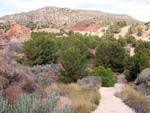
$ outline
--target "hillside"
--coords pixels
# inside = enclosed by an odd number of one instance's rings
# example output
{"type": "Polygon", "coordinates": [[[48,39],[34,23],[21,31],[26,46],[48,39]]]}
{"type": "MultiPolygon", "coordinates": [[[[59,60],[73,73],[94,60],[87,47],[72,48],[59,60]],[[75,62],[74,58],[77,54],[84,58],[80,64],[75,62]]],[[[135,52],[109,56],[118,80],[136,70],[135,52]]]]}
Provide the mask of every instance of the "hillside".
{"type": "Polygon", "coordinates": [[[41,26],[42,25],[46,25],[57,28],[69,28],[73,27],[81,22],[85,20],[94,19],[95,21],[108,20],[114,22],[112,21],[124,20],[128,22],[128,24],[142,23],[142,22],[135,19],[129,16],[125,15],[118,15],[114,14],[106,13],[100,11],[82,10],[74,10],[67,8],[48,7],[47,7],[43,8],[35,10],[28,12],[19,13],[19,14],[8,15],[0,18],[0,20],[11,21],[9,20],[14,20],[21,24],[25,24],[26,25],[32,22],[37,25],[41,26]]]}

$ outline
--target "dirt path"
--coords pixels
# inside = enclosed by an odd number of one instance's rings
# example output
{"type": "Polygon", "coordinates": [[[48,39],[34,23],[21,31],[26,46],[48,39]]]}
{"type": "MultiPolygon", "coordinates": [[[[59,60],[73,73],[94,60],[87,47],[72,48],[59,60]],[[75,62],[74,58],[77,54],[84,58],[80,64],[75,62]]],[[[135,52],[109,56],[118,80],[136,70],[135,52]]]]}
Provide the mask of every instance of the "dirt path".
{"type": "Polygon", "coordinates": [[[100,90],[101,95],[101,99],[100,104],[97,109],[93,112],[91,113],[135,113],[133,110],[123,103],[121,99],[117,98],[115,95],[115,93],[121,90],[124,85],[123,84],[119,84],[119,83],[115,85],[115,87],[110,88],[106,88],[102,87],[100,90]]]}

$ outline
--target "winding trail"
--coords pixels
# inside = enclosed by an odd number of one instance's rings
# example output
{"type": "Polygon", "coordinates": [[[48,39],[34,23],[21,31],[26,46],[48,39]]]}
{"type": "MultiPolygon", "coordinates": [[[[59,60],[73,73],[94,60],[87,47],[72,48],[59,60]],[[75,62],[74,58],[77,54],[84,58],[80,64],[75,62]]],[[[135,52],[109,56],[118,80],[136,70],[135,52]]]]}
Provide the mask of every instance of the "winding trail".
{"type": "Polygon", "coordinates": [[[93,112],[91,113],[134,113],[136,112],[129,107],[123,103],[123,101],[115,96],[115,93],[118,92],[123,88],[124,84],[119,83],[114,86],[116,87],[106,88],[104,87],[100,88],[99,93],[100,91],[101,97],[100,104],[97,109],[93,112]]]}

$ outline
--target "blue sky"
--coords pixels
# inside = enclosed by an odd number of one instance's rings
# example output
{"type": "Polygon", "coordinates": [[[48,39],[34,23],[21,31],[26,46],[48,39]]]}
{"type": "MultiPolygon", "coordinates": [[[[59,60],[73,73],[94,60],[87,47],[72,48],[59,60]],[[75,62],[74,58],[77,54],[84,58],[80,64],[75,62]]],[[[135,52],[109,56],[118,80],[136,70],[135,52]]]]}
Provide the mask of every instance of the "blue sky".
{"type": "Polygon", "coordinates": [[[0,16],[3,16],[9,14],[15,13],[24,12],[40,8],[48,6],[65,7],[66,7],[74,9],[83,9],[98,10],[110,13],[121,14],[127,14],[139,20],[146,21],[150,21],[150,0],[0,0],[0,16]]]}

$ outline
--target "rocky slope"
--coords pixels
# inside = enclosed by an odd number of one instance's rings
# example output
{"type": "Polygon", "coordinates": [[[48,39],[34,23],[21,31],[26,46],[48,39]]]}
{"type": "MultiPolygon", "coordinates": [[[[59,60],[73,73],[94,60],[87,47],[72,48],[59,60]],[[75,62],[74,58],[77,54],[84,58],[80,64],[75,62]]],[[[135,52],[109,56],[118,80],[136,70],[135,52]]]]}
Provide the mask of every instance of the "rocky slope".
{"type": "Polygon", "coordinates": [[[104,20],[115,21],[120,20],[124,20],[128,22],[128,24],[141,23],[143,23],[142,22],[132,18],[132,17],[125,15],[118,15],[106,13],[100,11],[82,10],[74,10],[66,8],[48,7],[44,7],[46,8],[43,8],[35,10],[28,12],[19,13],[19,14],[8,15],[1,18],[0,17],[0,21],[4,20],[7,21],[14,20],[19,23],[22,24],[27,24],[32,21],[32,22],[37,24],[40,25],[50,25],[54,27],[61,28],[63,27],[67,28],[74,27],[74,26],[82,21],[90,19],[98,20],[99,21],[104,20]]]}

